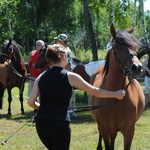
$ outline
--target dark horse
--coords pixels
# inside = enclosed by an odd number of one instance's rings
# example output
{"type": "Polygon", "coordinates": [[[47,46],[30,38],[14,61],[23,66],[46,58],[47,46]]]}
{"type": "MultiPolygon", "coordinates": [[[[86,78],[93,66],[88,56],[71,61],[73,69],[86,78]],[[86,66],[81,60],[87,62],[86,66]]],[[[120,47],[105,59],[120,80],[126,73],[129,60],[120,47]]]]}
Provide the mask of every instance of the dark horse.
{"type": "Polygon", "coordinates": [[[112,36],[111,45],[112,43],[112,49],[108,53],[106,57],[106,61],[105,65],[99,68],[91,78],[91,84],[97,87],[101,87],[103,89],[114,91],[121,89],[125,89],[126,93],[125,97],[121,100],[118,100],[114,98],[109,99],[105,98],[97,98],[90,95],[89,100],[90,105],[102,106],[103,108],[92,110],[91,114],[93,118],[97,123],[99,132],[99,141],[98,145],[97,150],[102,150],[102,139],[104,140],[105,150],[114,150],[114,146],[116,137],[119,130],[123,134],[124,142],[124,150],[130,150],[134,134],[135,128],[135,124],[141,115],[144,109],[145,101],[143,90],[138,82],[135,78],[140,75],[142,66],[136,55],[137,53],[137,44],[135,39],[132,34],[131,34],[134,28],[131,28],[129,31],[123,30],[116,31],[115,27],[112,23],[110,27],[110,32],[112,36]]]}
{"type": "Polygon", "coordinates": [[[8,93],[8,100],[9,104],[8,109],[8,114],[11,115],[11,105],[12,97],[11,92],[12,88],[17,87],[19,88],[19,95],[21,106],[21,110],[22,114],[24,114],[23,99],[23,97],[24,85],[27,73],[26,70],[24,63],[24,61],[21,54],[19,46],[15,41],[7,40],[6,39],[3,43],[1,50],[2,50],[0,54],[0,107],[2,110],[2,100],[5,89],[7,89],[8,93]]]}
{"type": "Polygon", "coordinates": [[[148,54],[150,54],[150,46],[143,46],[145,47],[140,47],[140,48],[137,54],[139,60],[140,59],[145,55],[148,54]]]}

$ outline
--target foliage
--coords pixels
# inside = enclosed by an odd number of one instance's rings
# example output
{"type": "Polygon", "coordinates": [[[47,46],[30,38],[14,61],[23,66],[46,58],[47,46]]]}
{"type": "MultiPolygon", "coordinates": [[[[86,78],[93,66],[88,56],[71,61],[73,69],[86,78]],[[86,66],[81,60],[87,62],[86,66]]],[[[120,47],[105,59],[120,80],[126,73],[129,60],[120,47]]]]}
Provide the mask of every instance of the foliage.
{"type": "Polygon", "coordinates": [[[146,25],[146,29],[148,36],[149,42],[150,40],[150,25],[149,27],[150,21],[150,10],[146,11],[145,19],[146,25]]]}
{"type": "Polygon", "coordinates": [[[17,9],[17,5],[19,2],[19,0],[8,0],[10,1],[5,0],[1,0],[0,3],[0,23],[1,21],[0,26],[1,38],[12,38],[12,36],[14,33],[15,32],[11,29],[16,25],[16,21],[17,17],[16,19],[15,15],[17,12],[16,7],[17,9]]]}
{"type": "MultiPolygon", "coordinates": [[[[78,0],[43,0],[8,0],[0,0],[0,29],[1,35],[0,40],[4,38],[14,38],[23,48],[26,55],[32,50],[37,39],[42,39],[49,44],[54,43],[53,39],[57,34],[61,33],[65,33],[68,35],[69,41],[73,46],[73,47],[81,50],[85,50],[92,49],[88,29],[86,24],[86,20],[84,14],[84,7],[82,1],[78,0]]],[[[88,4],[92,21],[95,37],[96,42],[98,49],[105,49],[106,45],[110,39],[110,35],[109,31],[110,23],[112,19],[118,29],[127,29],[131,27],[135,22],[134,17],[134,6],[133,1],[119,0],[113,0],[114,4],[112,5],[111,0],[87,0],[88,4]],[[111,18],[111,11],[114,10],[114,18],[111,18]]],[[[143,35],[142,27],[140,20],[141,18],[140,7],[138,4],[136,7],[136,30],[136,36],[140,39],[143,35]]],[[[148,10],[145,14],[145,18],[146,28],[148,34],[148,38],[150,38],[150,30],[149,26],[150,15],[148,10]]]]}
{"type": "MultiPolygon", "coordinates": [[[[86,50],[82,49],[84,50],[78,49],[76,49],[76,56],[73,52],[73,57],[74,57],[84,62],[88,62],[92,61],[92,57],[91,50],[86,50]]],[[[106,56],[107,50],[106,49],[104,50],[100,50],[99,48],[98,53],[99,59],[97,60],[104,60],[106,56]]]]}

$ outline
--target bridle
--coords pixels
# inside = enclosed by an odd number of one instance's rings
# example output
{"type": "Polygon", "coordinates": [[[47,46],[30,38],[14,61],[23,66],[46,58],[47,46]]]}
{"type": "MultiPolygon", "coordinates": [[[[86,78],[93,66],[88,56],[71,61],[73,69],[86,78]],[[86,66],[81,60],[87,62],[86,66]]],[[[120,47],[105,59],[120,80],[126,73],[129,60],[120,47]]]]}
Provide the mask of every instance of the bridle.
{"type": "Polygon", "coordinates": [[[4,63],[6,61],[7,63],[10,59],[8,55],[4,53],[0,53],[0,58],[4,60],[2,61],[4,62],[0,62],[0,63],[4,63]],[[4,59],[3,57],[4,55],[4,59]],[[1,58],[1,57],[2,57],[3,58],[1,58]]]}
{"type": "MultiPolygon", "coordinates": [[[[12,56],[14,51],[14,47],[12,43],[11,42],[10,40],[8,44],[3,46],[3,50],[4,49],[7,51],[11,50],[10,51],[10,53],[8,54],[3,53],[5,52],[0,53],[0,54],[5,56],[7,57],[3,60],[7,62],[12,59],[12,56]]],[[[4,64],[13,71],[13,73],[22,78],[23,76],[13,67],[10,63],[6,63],[8,64],[4,64]]]]}
{"type": "MultiPolygon", "coordinates": [[[[135,77],[130,73],[129,69],[130,68],[126,66],[126,63],[129,58],[133,58],[135,55],[136,57],[138,56],[134,53],[129,53],[123,61],[124,62],[121,62],[116,52],[116,49],[113,45],[112,49],[114,53],[115,59],[116,59],[118,63],[121,67],[123,70],[123,78],[124,78],[121,89],[122,89],[126,91],[128,87],[135,77]],[[129,82],[125,87],[125,82],[127,76],[129,80],[129,82]]],[[[128,49],[130,50],[129,47],[128,49]]]]}

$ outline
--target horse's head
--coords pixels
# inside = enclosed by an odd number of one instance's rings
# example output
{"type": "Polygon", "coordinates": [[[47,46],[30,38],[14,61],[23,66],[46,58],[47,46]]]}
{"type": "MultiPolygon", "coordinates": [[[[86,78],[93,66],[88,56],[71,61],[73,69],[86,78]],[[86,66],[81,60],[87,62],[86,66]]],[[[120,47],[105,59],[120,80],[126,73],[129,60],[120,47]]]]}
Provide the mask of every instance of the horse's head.
{"type": "Polygon", "coordinates": [[[129,30],[130,31],[122,30],[116,31],[116,30],[113,24],[111,24],[110,31],[110,32],[112,36],[112,42],[111,40],[112,45],[112,49],[114,53],[114,55],[119,65],[122,67],[124,73],[129,74],[133,77],[138,77],[140,75],[142,67],[142,65],[138,58],[137,57],[137,48],[138,48],[135,37],[132,34],[134,27],[129,30]]]}
{"type": "Polygon", "coordinates": [[[4,63],[6,61],[10,59],[12,52],[13,51],[12,44],[11,40],[3,40],[3,44],[1,48],[0,59],[0,63],[4,63]]]}
{"type": "Polygon", "coordinates": [[[20,47],[15,41],[9,40],[5,40],[4,39],[3,44],[1,48],[2,51],[1,52],[0,58],[3,62],[8,60],[11,59],[12,60],[13,59],[17,60],[15,59],[18,58],[20,59],[20,51],[19,47],[20,47]]]}
{"type": "Polygon", "coordinates": [[[39,69],[43,69],[45,65],[49,64],[48,63],[45,58],[46,48],[47,50],[47,44],[46,44],[40,49],[39,54],[39,56],[35,63],[35,68],[39,69]]]}

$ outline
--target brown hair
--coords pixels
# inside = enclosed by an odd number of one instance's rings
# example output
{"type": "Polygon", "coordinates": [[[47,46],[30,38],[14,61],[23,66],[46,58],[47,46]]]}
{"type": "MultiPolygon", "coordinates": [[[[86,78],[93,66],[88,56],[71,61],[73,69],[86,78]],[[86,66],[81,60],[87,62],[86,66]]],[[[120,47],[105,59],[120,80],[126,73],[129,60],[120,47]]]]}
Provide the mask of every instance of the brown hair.
{"type": "Polygon", "coordinates": [[[46,58],[49,63],[55,63],[53,64],[58,63],[59,63],[61,59],[61,56],[67,53],[65,47],[59,44],[52,44],[54,45],[50,45],[47,47],[46,54],[46,58]]]}

